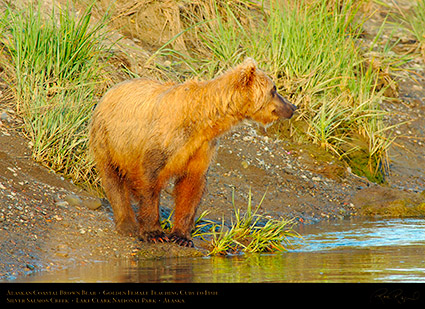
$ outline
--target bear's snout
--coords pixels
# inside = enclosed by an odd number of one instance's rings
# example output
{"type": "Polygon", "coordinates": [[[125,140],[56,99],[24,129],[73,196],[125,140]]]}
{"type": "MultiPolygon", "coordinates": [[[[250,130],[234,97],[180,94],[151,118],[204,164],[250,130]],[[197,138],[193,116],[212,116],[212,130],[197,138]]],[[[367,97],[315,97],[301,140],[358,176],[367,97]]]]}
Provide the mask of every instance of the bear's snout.
{"type": "Polygon", "coordinates": [[[297,109],[297,107],[279,94],[277,94],[277,100],[279,100],[278,106],[275,111],[275,113],[280,117],[278,118],[286,119],[290,119],[293,115],[293,114],[297,109]]]}

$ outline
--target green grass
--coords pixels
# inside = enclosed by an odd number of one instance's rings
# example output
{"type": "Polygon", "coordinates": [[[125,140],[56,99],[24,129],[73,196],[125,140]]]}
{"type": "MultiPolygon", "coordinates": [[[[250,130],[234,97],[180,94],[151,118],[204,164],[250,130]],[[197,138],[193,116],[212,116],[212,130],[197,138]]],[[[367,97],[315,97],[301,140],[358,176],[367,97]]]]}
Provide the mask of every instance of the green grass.
{"type": "Polygon", "coordinates": [[[77,184],[97,184],[96,175],[93,169],[94,164],[88,155],[87,142],[87,126],[91,115],[91,111],[98,98],[99,84],[103,82],[101,69],[105,67],[105,56],[108,49],[102,43],[105,36],[104,29],[105,19],[93,24],[91,20],[91,7],[77,15],[74,8],[68,5],[62,9],[52,11],[47,17],[42,11],[41,6],[29,5],[25,10],[19,11],[8,7],[1,17],[3,33],[2,40],[10,62],[10,82],[16,101],[16,109],[23,119],[25,124],[24,130],[31,140],[34,160],[73,179],[77,184]]]}
{"type": "Polygon", "coordinates": [[[409,14],[403,16],[403,21],[407,24],[409,29],[418,41],[418,46],[425,60],[425,0],[417,0],[415,5],[412,10],[409,14]]]}
{"type": "Polygon", "coordinates": [[[209,255],[223,255],[245,253],[274,252],[285,252],[291,245],[291,239],[300,236],[293,230],[294,220],[282,219],[272,219],[258,213],[265,196],[265,194],[257,206],[253,208],[252,201],[251,191],[249,191],[246,211],[242,214],[240,210],[235,207],[234,198],[234,193],[232,199],[234,210],[234,214],[229,228],[224,224],[224,220],[220,225],[203,218],[207,215],[204,212],[198,219],[193,233],[193,237],[199,237],[209,242],[209,255]]]}
{"type": "MultiPolygon", "coordinates": [[[[290,123],[296,139],[307,139],[322,146],[350,164],[354,164],[357,155],[364,157],[362,165],[357,171],[375,181],[380,182],[387,171],[387,151],[392,142],[389,134],[392,128],[387,127],[383,121],[384,113],[379,105],[385,98],[385,90],[393,84],[391,78],[383,79],[382,71],[391,65],[391,61],[387,61],[384,67],[375,66],[377,52],[371,57],[369,51],[375,48],[381,37],[382,32],[378,34],[370,48],[362,48],[361,38],[363,21],[359,16],[359,8],[363,1],[344,1],[341,7],[324,0],[304,1],[264,1],[262,6],[255,6],[256,15],[252,13],[254,4],[250,1],[242,1],[230,4],[217,0],[210,6],[201,7],[197,12],[188,14],[193,23],[189,26],[197,28],[196,36],[199,40],[199,46],[186,56],[180,51],[163,48],[161,55],[172,60],[176,68],[186,67],[191,74],[195,74],[203,78],[211,78],[222,71],[238,63],[247,56],[255,58],[260,67],[269,73],[277,85],[280,92],[288,97],[299,107],[298,114],[290,123]],[[209,18],[206,23],[196,26],[205,16],[209,18]]],[[[275,133],[280,134],[279,125],[275,125],[275,133]]]]}

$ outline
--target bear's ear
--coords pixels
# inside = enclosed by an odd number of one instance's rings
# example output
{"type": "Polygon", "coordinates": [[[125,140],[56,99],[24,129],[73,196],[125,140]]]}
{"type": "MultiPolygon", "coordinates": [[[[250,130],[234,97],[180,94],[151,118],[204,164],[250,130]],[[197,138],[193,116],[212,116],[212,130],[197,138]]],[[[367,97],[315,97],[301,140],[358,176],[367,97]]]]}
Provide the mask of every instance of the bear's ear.
{"type": "Polygon", "coordinates": [[[239,81],[241,85],[246,86],[250,85],[251,83],[254,79],[257,67],[256,62],[251,58],[247,58],[243,63],[239,65],[238,69],[239,75],[239,81]]]}

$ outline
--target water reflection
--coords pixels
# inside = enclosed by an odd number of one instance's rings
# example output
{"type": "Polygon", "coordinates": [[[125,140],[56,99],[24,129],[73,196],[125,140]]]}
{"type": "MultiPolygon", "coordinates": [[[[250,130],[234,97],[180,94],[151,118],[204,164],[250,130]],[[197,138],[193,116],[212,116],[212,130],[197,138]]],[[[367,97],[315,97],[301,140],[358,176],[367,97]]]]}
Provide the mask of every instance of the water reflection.
{"type": "Polygon", "coordinates": [[[304,236],[304,241],[298,249],[282,254],[254,254],[230,257],[184,258],[153,260],[145,260],[137,262],[125,261],[118,261],[107,263],[99,263],[93,266],[53,273],[39,274],[29,278],[31,281],[58,282],[222,282],[425,282],[425,219],[395,219],[393,220],[363,221],[341,221],[337,223],[323,223],[312,226],[300,227],[299,233],[304,236]]]}

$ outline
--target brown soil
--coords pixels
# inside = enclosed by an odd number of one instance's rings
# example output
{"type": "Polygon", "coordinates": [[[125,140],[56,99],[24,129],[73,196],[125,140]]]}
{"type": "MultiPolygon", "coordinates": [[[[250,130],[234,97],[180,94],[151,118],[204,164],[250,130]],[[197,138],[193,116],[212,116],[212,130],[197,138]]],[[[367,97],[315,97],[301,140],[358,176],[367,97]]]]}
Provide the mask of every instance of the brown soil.
{"type": "MultiPolygon", "coordinates": [[[[425,64],[419,56],[412,62],[418,68],[415,82],[410,79],[399,80],[399,101],[383,103],[383,107],[391,112],[390,122],[410,121],[396,129],[398,137],[390,150],[391,172],[385,185],[377,185],[351,173],[345,164],[314,145],[293,143],[289,138],[276,140],[252,124],[244,124],[222,137],[216,158],[209,171],[208,186],[198,213],[208,209],[210,219],[230,221],[233,212],[232,195],[234,190],[236,207],[246,208],[249,190],[256,205],[266,193],[260,212],[273,217],[297,218],[298,224],[309,224],[324,220],[342,220],[347,217],[365,215],[413,215],[410,211],[388,214],[379,210],[388,203],[399,202],[409,209],[417,208],[425,199],[420,193],[425,189],[425,74],[425,64]]],[[[0,280],[10,280],[43,270],[55,270],[117,258],[133,260],[135,255],[147,258],[170,256],[190,256],[203,254],[201,241],[194,242],[198,249],[182,248],[172,244],[151,245],[140,242],[137,238],[123,237],[115,233],[111,209],[107,201],[93,196],[62,177],[35,163],[31,158],[31,151],[28,141],[22,133],[20,120],[13,110],[13,103],[8,95],[8,85],[0,80],[0,271],[0,280]]],[[[173,208],[169,187],[162,195],[161,205],[165,208],[173,208]]],[[[137,43],[127,38],[120,42],[123,48],[137,43]]],[[[399,47],[404,49],[410,40],[401,40],[399,47]]]]}

